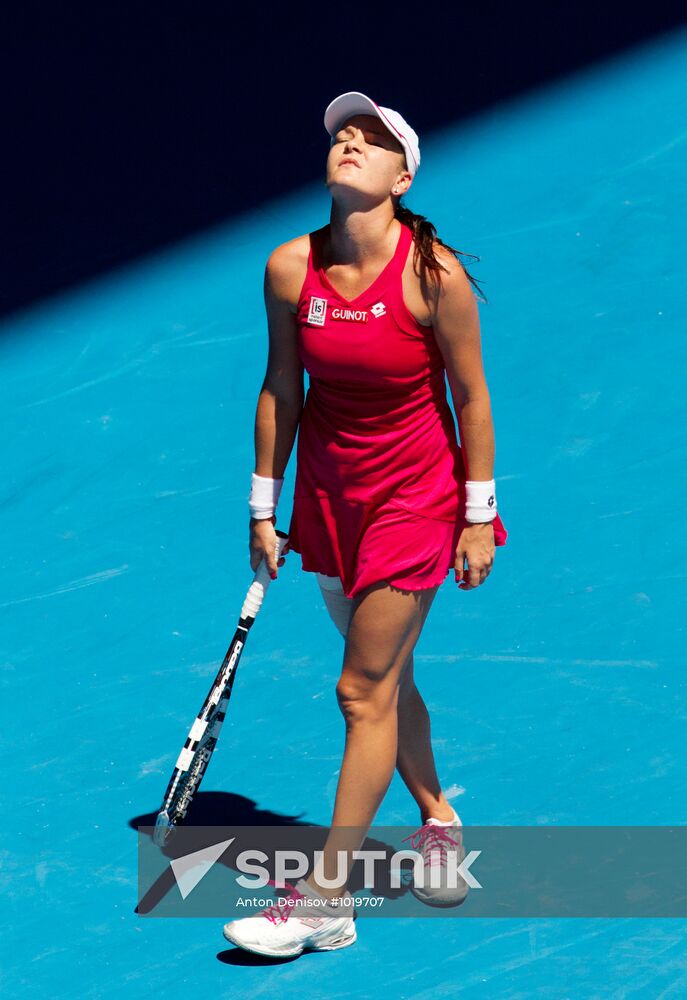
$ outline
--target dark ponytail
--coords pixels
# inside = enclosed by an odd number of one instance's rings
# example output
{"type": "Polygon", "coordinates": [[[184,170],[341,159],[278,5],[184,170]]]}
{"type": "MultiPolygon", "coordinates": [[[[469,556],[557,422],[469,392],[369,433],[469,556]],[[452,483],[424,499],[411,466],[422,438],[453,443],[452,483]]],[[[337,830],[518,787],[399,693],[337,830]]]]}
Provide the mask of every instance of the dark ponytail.
{"type": "MultiPolygon", "coordinates": [[[[477,280],[470,275],[459,258],[464,253],[451,247],[438,238],[435,226],[423,216],[413,212],[401,203],[399,199],[395,209],[395,217],[413,231],[414,237],[414,266],[420,258],[420,273],[421,281],[425,282],[429,274],[441,286],[441,271],[448,271],[437,259],[434,252],[434,245],[437,243],[456,256],[468,279],[479,294],[482,301],[486,303],[487,299],[482,293],[477,280]]],[[[480,258],[472,254],[467,254],[478,262],[480,258]]]]}

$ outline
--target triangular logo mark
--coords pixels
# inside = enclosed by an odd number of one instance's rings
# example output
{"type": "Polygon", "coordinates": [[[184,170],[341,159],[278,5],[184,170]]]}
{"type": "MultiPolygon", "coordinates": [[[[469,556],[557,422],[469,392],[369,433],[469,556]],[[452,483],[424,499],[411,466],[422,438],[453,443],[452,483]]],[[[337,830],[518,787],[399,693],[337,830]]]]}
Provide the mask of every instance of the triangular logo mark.
{"type": "Polygon", "coordinates": [[[183,900],[190,894],[233,841],[235,836],[228,840],[202,849],[171,861],[170,865],[172,869],[183,900]]]}

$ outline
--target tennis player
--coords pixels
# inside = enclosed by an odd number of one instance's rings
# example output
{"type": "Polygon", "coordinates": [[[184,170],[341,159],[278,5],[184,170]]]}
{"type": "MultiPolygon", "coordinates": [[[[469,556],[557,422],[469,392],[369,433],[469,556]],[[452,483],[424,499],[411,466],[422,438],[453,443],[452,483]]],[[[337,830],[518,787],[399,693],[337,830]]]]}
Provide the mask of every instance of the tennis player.
{"type": "Polygon", "coordinates": [[[442,865],[440,888],[413,887],[416,896],[430,905],[458,905],[468,890],[447,887],[449,850],[460,856],[462,821],[441,791],[430,740],[430,718],[413,676],[413,651],[439,586],[453,568],[457,585],[465,592],[483,585],[492,569],[496,545],[504,545],[508,535],[497,511],[493,468],[495,448],[490,399],[483,369],[475,285],[452,248],[438,239],[434,225],[402,204],[421,163],[418,136],[401,115],[356,91],[333,99],[323,117],[331,142],[326,165],[326,184],[332,197],[329,224],[277,246],[267,261],[264,288],[270,341],[267,371],[258,399],[255,426],[256,466],[250,490],[250,561],[253,571],[264,558],[273,578],[277,576],[275,513],[287,465],[298,430],[296,480],[287,547],[301,554],[302,569],[315,573],[328,611],[345,640],[343,664],[335,695],[345,720],[346,738],[331,827],[324,850],[324,880],[346,879],[334,889],[318,882],[315,871],[288,888],[289,902],[225,924],[224,937],[245,949],[268,955],[296,955],[305,949],[327,950],[348,946],[357,939],[348,881],[354,850],[360,849],[397,767],[419,809],[421,825],[411,839],[413,848],[442,865]],[[460,432],[460,446],[445,390],[448,377],[460,432]],[[348,859],[345,872],[336,866],[338,850],[348,859]],[[304,397],[304,369],[309,373],[309,389],[304,397]]]}

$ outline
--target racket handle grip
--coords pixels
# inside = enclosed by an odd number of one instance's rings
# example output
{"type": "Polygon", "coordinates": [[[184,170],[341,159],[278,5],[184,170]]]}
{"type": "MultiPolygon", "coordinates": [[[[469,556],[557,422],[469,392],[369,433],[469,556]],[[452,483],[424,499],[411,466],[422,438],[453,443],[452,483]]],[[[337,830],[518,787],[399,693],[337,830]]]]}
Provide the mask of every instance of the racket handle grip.
{"type": "MultiPolygon", "coordinates": [[[[265,560],[263,559],[260,563],[248,591],[241,610],[241,618],[255,618],[260,608],[271,579],[265,560]]],[[[288,540],[288,536],[277,529],[276,562],[281,558],[283,548],[288,540]]]]}

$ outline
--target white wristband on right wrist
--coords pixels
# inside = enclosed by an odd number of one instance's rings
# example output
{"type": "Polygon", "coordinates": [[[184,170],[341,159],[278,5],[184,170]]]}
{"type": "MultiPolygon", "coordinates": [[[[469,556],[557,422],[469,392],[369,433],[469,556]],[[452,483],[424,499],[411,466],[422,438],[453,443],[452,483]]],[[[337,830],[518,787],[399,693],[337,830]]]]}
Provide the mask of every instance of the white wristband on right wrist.
{"type": "Polygon", "coordinates": [[[466,481],[466,519],[468,523],[485,523],[496,519],[497,507],[495,491],[495,479],[485,481],[466,481]]]}
{"type": "Polygon", "coordinates": [[[253,471],[251,481],[251,490],[248,498],[251,517],[258,519],[269,519],[275,513],[284,478],[276,479],[260,476],[253,471]]]}

